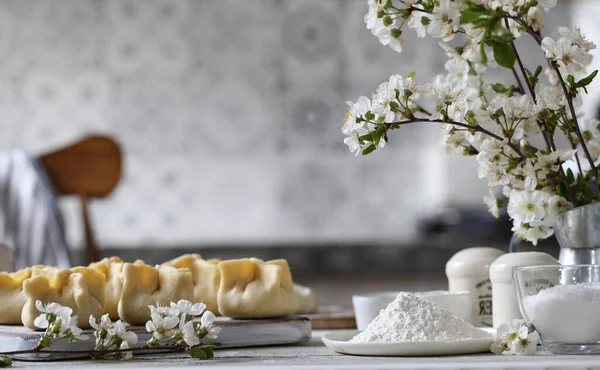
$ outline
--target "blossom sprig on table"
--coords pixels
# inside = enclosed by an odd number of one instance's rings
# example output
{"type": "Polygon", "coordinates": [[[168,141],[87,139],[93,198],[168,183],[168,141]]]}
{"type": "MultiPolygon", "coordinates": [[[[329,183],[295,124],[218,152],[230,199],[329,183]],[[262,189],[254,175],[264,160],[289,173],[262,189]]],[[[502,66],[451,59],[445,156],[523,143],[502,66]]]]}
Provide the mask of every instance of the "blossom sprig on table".
{"type": "Polygon", "coordinates": [[[214,326],[215,315],[210,311],[206,311],[206,306],[203,302],[194,304],[185,300],[181,300],[176,303],[171,302],[170,306],[166,307],[156,306],[149,306],[151,313],[151,319],[146,324],[146,330],[153,334],[147,343],[148,347],[156,347],[167,344],[172,343],[176,346],[182,348],[193,357],[204,359],[212,358],[215,345],[210,343],[201,344],[204,339],[216,339],[222,328],[214,326]],[[199,318],[199,323],[193,320],[199,318]]]}
{"type": "Polygon", "coordinates": [[[86,340],[90,337],[81,333],[84,331],[78,327],[78,315],[72,315],[73,311],[71,308],[60,305],[56,303],[49,303],[45,305],[39,300],[37,300],[35,306],[41,314],[34,320],[34,325],[39,328],[47,330],[42,334],[38,343],[37,348],[42,348],[51,346],[52,342],[65,339],[71,342],[79,340],[86,340]]]}
{"type": "Polygon", "coordinates": [[[539,334],[535,331],[529,332],[529,328],[523,320],[519,319],[514,319],[511,325],[505,324],[500,325],[496,333],[493,343],[491,347],[491,351],[496,354],[513,355],[533,355],[536,353],[536,349],[539,339],[539,334]]]}
{"type": "Polygon", "coordinates": [[[133,332],[120,320],[113,323],[107,313],[98,319],[93,316],[89,317],[90,326],[94,329],[95,345],[94,350],[55,350],[49,349],[54,342],[62,340],[75,341],[84,341],[89,339],[77,325],[78,319],[71,308],[55,303],[44,304],[38,300],[36,306],[41,314],[35,319],[34,324],[38,327],[45,330],[35,348],[28,350],[23,350],[0,353],[0,367],[9,367],[13,364],[10,356],[42,352],[50,354],[72,354],[87,355],[93,359],[118,359],[127,360],[132,358],[134,353],[159,350],[161,351],[184,352],[192,357],[200,359],[209,359],[215,356],[213,351],[217,346],[211,341],[218,338],[221,328],[214,325],[215,316],[212,312],[207,311],[204,303],[192,303],[186,300],[181,300],[176,303],[172,302],[167,307],[159,306],[148,306],[152,317],[146,324],[146,330],[153,335],[144,346],[134,347],[138,340],[137,335],[133,332]]]}
{"type": "Polygon", "coordinates": [[[104,314],[98,322],[94,316],[89,317],[90,326],[95,329],[94,334],[96,340],[95,351],[106,352],[106,355],[100,355],[96,357],[106,358],[131,359],[134,354],[130,351],[111,352],[111,350],[119,349],[120,350],[127,350],[137,343],[138,339],[135,333],[127,330],[125,325],[120,319],[113,324],[108,314],[104,314]]]}
{"type": "Polygon", "coordinates": [[[415,30],[418,37],[430,36],[441,40],[440,45],[448,60],[445,64],[446,74],[438,76],[430,83],[417,83],[414,73],[393,76],[379,85],[372,97],[362,96],[355,102],[348,102],[349,108],[342,130],[347,136],[344,140],[351,152],[368,154],[385,147],[390,131],[401,129],[403,125],[421,122],[443,125],[442,144],[448,153],[477,157],[479,177],[487,180],[490,187],[502,187],[504,199],[497,199],[493,191],[483,200],[496,218],[504,205],[513,222],[513,232],[534,243],[553,234],[553,226],[559,213],[571,208],[600,200],[599,193],[589,185],[593,179],[599,184],[598,167],[600,160],[600,122],[596,120],[582,120],[575,110],[581,105],[581,94],[593,80],[598,71],[587,74],[585,69],[591,62],[591,51],[597,46],[584,37],[578,28],[559,27],[551,37],[542,37],[542,14],[556,6],[557,0],[368,0],[369,11],[365,16],[366,27],[384,44],[401,53],[406,28],[415,30]],[[539,47],[541,64],[529,69],[521,59],[514,40],[525,34],[532,37],[539,47]],[[486,71],[499,67],[507,68],[515,80],[511,83],[490,81],[486,71]],[[557,147],[560,137],[570,144],[565,148],[557,147]],[[548,77],[548,83],[542,83],[542,72],[548,77]]]}

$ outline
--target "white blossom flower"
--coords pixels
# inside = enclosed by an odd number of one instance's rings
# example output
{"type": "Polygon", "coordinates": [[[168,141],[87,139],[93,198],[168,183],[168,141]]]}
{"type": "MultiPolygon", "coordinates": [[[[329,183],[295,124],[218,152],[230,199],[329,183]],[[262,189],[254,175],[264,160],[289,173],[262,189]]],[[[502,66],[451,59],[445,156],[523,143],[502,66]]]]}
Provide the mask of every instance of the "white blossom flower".
{"type": "Polygon", "coordinates": [[[210,311],[206,311],[202,316],[200,322],[201,327],[205,328],[208,330],[208,334],[206,336],[207,338],[212,339],[216,339],[222,328],[213,326],[216,316],[210,311]]]}
{"type": "Polygon", "coordinates": [[[502,324],[498,327],[491,349],[495,354],[505,354],[509,355],[513,354],[518,355],[529,355],[535,353],[537,343],[539,340],[539,335],[535,331],[530,334],[526,323],[520,319],[513,320],[512,325],[502,324]]]}
{"type": "Polygon", "coordinates": [[[434,119],[439,119],[446,115],[452,120],[458,121],[462,120],[467,107],[467,100],[464,89],[461,86],[446,80],[440,76],[438,76],[431,85],[428,86],[429,94],[434,100],[436,114],[431,117],[434,119]]]}
{"type": "Polygon", "coordinates": [[[197,335],[192,321],[190,321],[184,324],[182,320],[179,327],[183,336],[183,339],[186,344],[190,347],[196,346],[196,345],[200,344],[200,341],[197,335]]]}
{"type": "Polygon", "coordinates": [[[78,327],[78,315],[73,315],[75,316],[60,317],[61,322],[60,335],[65,337],[71,340],[87,340],[89,337],[83,334],[83,330],[78,327]]]}
{"type": "Polygon", "coordinates": [[[343,142],[349,147],[350,152],[355,152],[357,157],[361,153],[362,147],[359,137],[366,134],[368,132],[366,129],[359,127],[353,131],[345,138],[343,142]]]}
{"type": "Polygon", "coordinates": [[[389,27],[381,27],[373,29],[373,34],[378,37],[379,40],[382,45],[387,46],[400,53],[402,50],[402,45],[406,42],[402,37],[402,32],[400,28],[389,27]]]}
{"type": "Polygon", "coordinates": [[[558,195],[552,195],[549,201],[550,207],[550,211],[553,215],[557,215],[566,211],[573,208],[574,206],[573,204],[563,197],[562,197],[558,195]]]}
{"type": "Polygon", "coordinates": [[[498,200],[493,192],[490,188],[489,191],[490,196],[484,196],[484,202],[492,216],[496,218],[499,218],[499,207],[498,200]]]}
{"type": "MultiPolygon", "coordinates": [[[[203,303],[197,303],[193,304],[189,301],[185,300],[179,300],[176,305],[179,309],[179,313],[185,314],[192,317],[199,316],[206,309],[206,305],[203,303]]],[[[172,301],[171,306],[175,305],[172,301]]]]}
{"type": "Polygon", "coordinates": [[[159,304],[156,305],[158,306],[148,305],[148,307],[150,310],[151,314],[156,312],[157,313],[164,316],[173,316],[177,317],[179,315],[179,311],[177,306],[173,307],[174,306],[162,306],[159,304]]]}
{"type": "Polygon", "coordinates": [[[514,319],[510,326],[508,323],[504,323],[499,326],[496,333],[496,338],[501,341],[509,343],[517,339],[522,337],[526,337],[528,333],[528,329],[525,323],[522,319],[514,319]]]}
{"type": "MultiPolygon", "coordinates": [[[[587,52],[596,48],[596,44],[588,40],[581,34],[581,29],[577,28],[559,27],[553,34],[555,38],[563,38],[569,42],[572,45],[579,47],[582,51],[587,52]]],[[[556,2],[556,0],[553,1],[556,2]]]]}
{"type": "Polygon", "coordinates": [[[445,131],[441,139],[440,138],[440,143],[444,148],[445,152],[448,154],[461,155],[465,155],[465,149],[469,147],[470,145],[469,141],[467,140],[465,131],[453,131],[453,126],[447,124],[444,129],[445,131]]]}
{"type": "Polygon", "coordinates": [[[367,112],[371,111],[371,100],[365,96],[360,96],[355,103],[348,101],[347,103],[349,107],[348,112],[342,131],[343,133],[348,134],[364,125],[356,122],[357,118],[363,118],[367,112]]]}
{"type": "Polygon", "coordinates": [[[119,337],[122,341],[127,342],[130,347],[136,344],[138,339],[136,333],[129,331],[127,331],[124,323],[120,319],[114,323],[110,331],[112,336],[119,337]]]}
{"type": "Polygon", "coordinates": [[[565,96],[562,90],[559,86],[545,86],[541,85],[541,88],[538,94],[537,102],[539,110],[547,109],[552,110],[558,110],[567,105],[567,101],[565,96]]]}
{"type": "Polygon", "coordinates": [[[520,235],[533,244],[537,245],[538,240],[546,239],[554,234],[554,231],[551,224],[546,220],[542,221],[534,221],[530,222],[526,225],[522,225],[520,229],[513,230],[519,235],[520,235]]]}
{"type": "Polygon", "coordinates": [[[513,193],[508,203],[507,209],[509,216],[519,224],[532,222],[541,220],[546,216],[546,212],[542,204],[543,203],[548,201],[550,194],[544,191],[527,191],[525,190],[513,193]]]}
{"type": "Polygon", "coordinates": [[[63,306],[59,304],[52,302],[44,306],[40,300],[37,300],[35,304],[36,307],[41,314],[34,320],[34,324],[36,327],[44,329],[48,327],[49,323],[47,314],[53,315],[56,317],[61,318],[70,317],[73,311],[71,308],[63,306]]]}
{"type": "Polygon", "coordinates": [[[383,11],[383,5],[377,0],[368,0],[368,11],[364,18],[366,25],[367,29],[371,30],[379,25],[383,21],[379,17],[379,13],[383,11]]]}
{"type": "Polygon", "coordinates": [[[378,117],[378,121],[382,121],[388,123],[394,122],[396,114],[393,110],[391,105],[394,104],[398,105],[398,102],[396,98],[396,86],[388,82],[382,82],[378,87],[373,97],[372,106],[371,112],[378,117]]]}
{"type": "Polygon", "coordinates": [[[430,16],[430,21],[427,30],[430,35],[435,38],[440,38],[446,41],[450,41],[454,36],[456,31],[458,31],[460,27],[461,5],[455,1],[445,0],[440,0],[439,5],[434,8],[430,16]]]}
{"type": "Polygon", "coordinates": [[[550,37],[545,37],[542,41],[542,49],[545,53],[547,58],[556,62],[560,68],[568,73],[574,73],[581,72],[592,59],[581,48],[573,44],[565,38],[560,38],[556,41],[550,37]]]}
{"type": "Polygon", "coordinates": [[[173,335],[174,331],[173,329],[179,324],[179,318],[175,316],[164,316],[164,317],[157,312],[153,312],[151,315],[151,320],[147,321],[145,326],[146,330],[151,333],[153,337],[159,340],[164,338],[165,336],[169,336],[173,335]]]}
{"type": "Polygon", "coordinates": [[[104,314],[97,323],[96,318],[92,315],[90,315],[89,319],[89,323],[91,327],[97,331],[106,330],[107,330],[111,327],[112,323],[109,314],[104,314]]]}
{"type": "MultiPolygon", "coordinates": [[[[429,23],[429,18],[428,14],[420,11],[412,11],[407,23],[408,27],[416,31],[418,37],[422,38],[426,36],[427,26],[429,23]]],[[[419,6],[414,6],[417,7],[419,6]]]]}
{"type": "Polygon", "coordinates": [[[516,355],[534,355],[536,352],[536,347],[539,340],[539,334],[535,331],[529,334],[524,337],[520,337],[516,340],[512,341],[509,345],[512,351],[516,355]]]}

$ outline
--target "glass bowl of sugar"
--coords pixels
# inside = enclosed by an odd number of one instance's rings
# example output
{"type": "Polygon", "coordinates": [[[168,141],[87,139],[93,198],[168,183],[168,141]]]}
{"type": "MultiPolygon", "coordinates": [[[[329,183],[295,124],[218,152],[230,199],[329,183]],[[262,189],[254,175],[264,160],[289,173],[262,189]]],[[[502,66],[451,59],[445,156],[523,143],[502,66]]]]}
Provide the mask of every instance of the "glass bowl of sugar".
{"type": "Polygon", "coordinates": [[[547,266],[513,267],[513,279],[515,283],[520,310],[524,320],[539,333],[543,348],[552,353],[559,354],[600,354],[600,265],[552,265],[547,266]]]}

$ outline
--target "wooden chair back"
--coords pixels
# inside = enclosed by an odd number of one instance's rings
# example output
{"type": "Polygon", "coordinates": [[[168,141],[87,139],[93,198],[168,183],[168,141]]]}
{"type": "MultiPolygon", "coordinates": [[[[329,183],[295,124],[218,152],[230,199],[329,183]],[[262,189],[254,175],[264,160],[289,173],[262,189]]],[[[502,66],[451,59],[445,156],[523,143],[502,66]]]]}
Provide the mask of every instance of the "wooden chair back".
{"type": "Polygon", "coordinates": [[[80,198],[85,240],[85,259],[87,263],[99,260],[99,255],[94,236],[89,211],[88,203],[91,198],[102,198],[108,196],[114,189],[120,180],[122,169],[122,154],[119,146],[112,138],[104,136],[90,136],[78,142],[53,152],[42,155],[38,159],[45,170],[58,196],[76,195],[80,198]]]}

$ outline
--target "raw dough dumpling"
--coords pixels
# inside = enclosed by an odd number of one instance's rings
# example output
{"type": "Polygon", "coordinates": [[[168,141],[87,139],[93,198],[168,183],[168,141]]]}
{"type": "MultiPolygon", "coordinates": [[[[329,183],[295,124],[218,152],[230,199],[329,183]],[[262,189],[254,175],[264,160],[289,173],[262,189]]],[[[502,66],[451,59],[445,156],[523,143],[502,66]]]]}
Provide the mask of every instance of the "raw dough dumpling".
{"type": "Polygon", "coordinates": [[[138,264],[124,263],[122,275],[123,283],[121,295],[118,307],[119,318],[132,325],[144,325],[150,318],[150,311],[147,305],[157,305],[168,306],[170,302],[176,302],[182,299],[193,301],[193,278],[189,269],[180,269],[169,266],[160,266],[154,267],[144,264],[138,264]]]}
{"type": "Polygon", "coordinates": [[[295,312],[298,314],[311,314],[316,312],[317,310],[316,296],[315,295],[311,288],[305,287],[298,284],[293,284],[294,291],[298,299],[298,310],[295,312]]]}
{"type": "Polygon", "coordinates": [[[34,319],[41,314],[35,306],[36,301],[40,300],[44,305],[53,302],[73,308],[73,315],[77,315],[79,328],[89,328],[89,316],[92,315],[98,318],[104,313],[104,275],[98,271],[85,267],[76,267],[71,269],[38,269],[39,275],[35,275],[35,268],[32,277],[23,282],[23,291],[26,301],[21,314],[22,325],[35,330],[34,319]]]}
{"type": "MultiPolygon", "coordinates": [[[[122,286],[123,286],[122,275],[123,267],[125,263],[118,257],[111,257],[109,258],[105,258],[97,262],[90,264],[89,267],[102,273],[105,275],[105,313],[109,314],[111,318],[115,320],[119,318],[118,313],[118,305],[121,298],[122,286]]],[[[140,260],[134,262],[134,264],[144,264],[144,262],[140,260]]]]}
{"type": "Polygon", "coordinates": [[[198,254],[187,254],[162,264],[180,268],[189,268],[192,274],[194,285],[194,303],[202,302],[207,305],[207,310],[211,311],[216,314],[219,314],[217,297],[220,283],[220,271],[218,266],[220,259],[203,260],[198,254]]]}
{"type": "Polygon", "coordinates": [[[21,324],[21,313],[26,300],[23,291],[23,282],[27,279],[31,277],[32,272],[32,268],[26,268],[13,273],[0,273],[0,324],[21,324]]]}
{"type": "Polygon", "coordinates": [[[284,316],[296,313],[298,309],[298,300],[293,288],[292,276],[286,260],[274,260],[265,262],[255,258],[223,261],[219,263],[219,267],[221,275],[221,281],[218,296],[218,305],[220,314],[234,318],[263,318],[284,316]]]}

